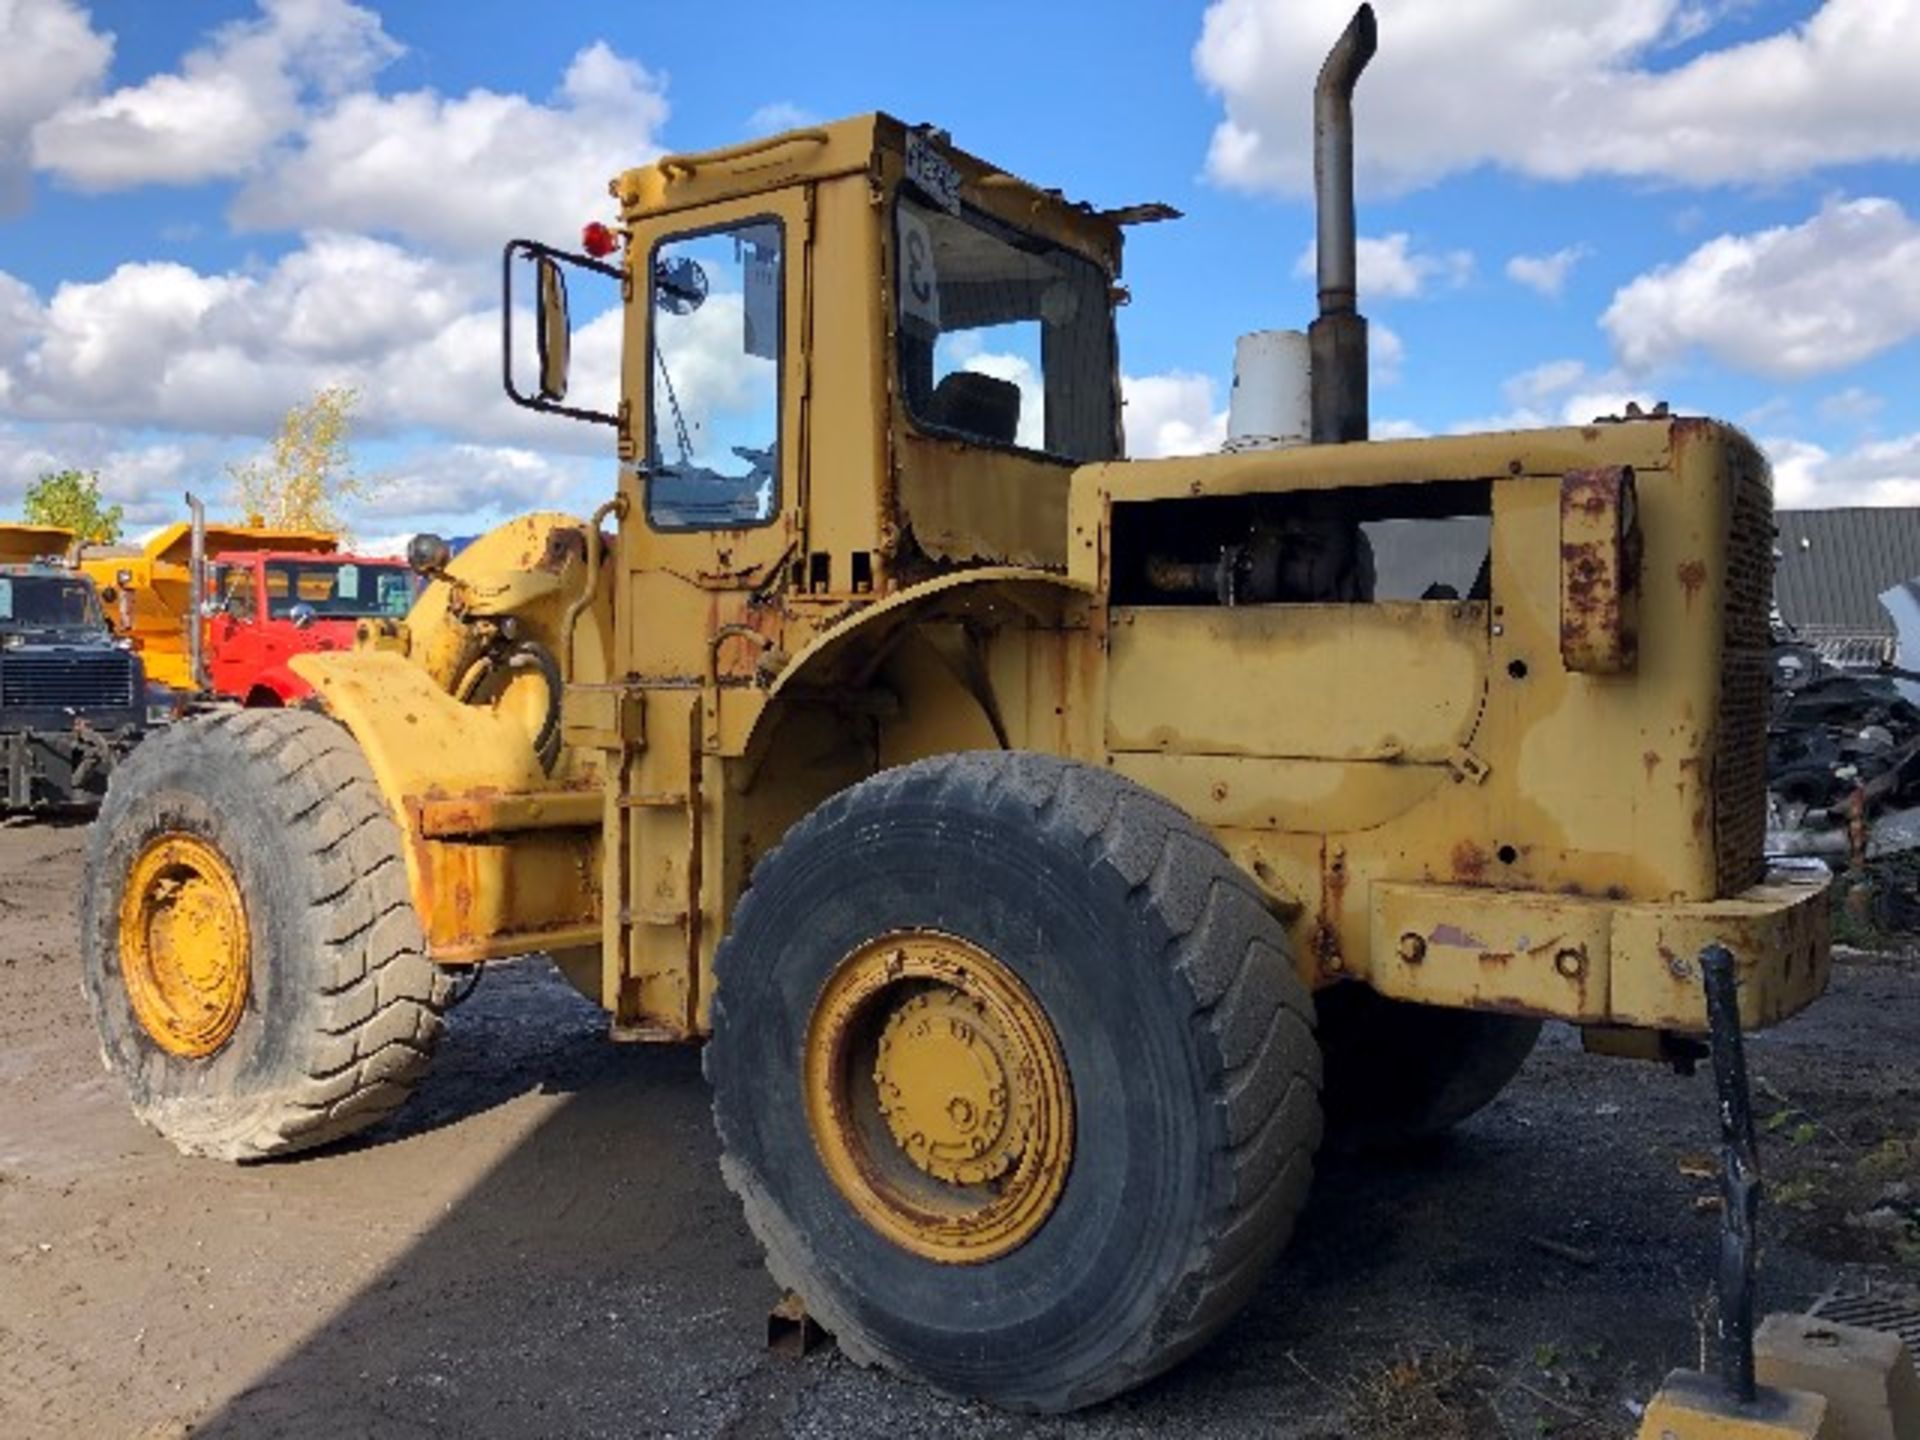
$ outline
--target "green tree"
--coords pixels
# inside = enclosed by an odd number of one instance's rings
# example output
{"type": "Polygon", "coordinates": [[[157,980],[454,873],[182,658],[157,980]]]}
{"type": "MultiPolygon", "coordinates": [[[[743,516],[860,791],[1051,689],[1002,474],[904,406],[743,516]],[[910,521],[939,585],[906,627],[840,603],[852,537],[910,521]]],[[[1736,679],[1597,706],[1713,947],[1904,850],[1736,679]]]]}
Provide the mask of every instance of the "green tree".
{"type": "Polygon", "coordinates": [[[342,531],[341,507],[365,493],[365,482],[354,473],[348,444],[357,392],[349,387],[331,386],[320,389],[310,401],[290,408],[266,458],[228,465],[235,505],[248,517],[258,516],[268,526],[336,532],[342,531]]]}
{"type": "Polygon", "coordinates": [[[67,469],[42,474],[26,493],[24,505],[25,518],[29,523],[64,527],[74,532],[85,543],[112,543],[120,538],[122,532],[123,506],[103,504],[97,472],[67,469]]]}

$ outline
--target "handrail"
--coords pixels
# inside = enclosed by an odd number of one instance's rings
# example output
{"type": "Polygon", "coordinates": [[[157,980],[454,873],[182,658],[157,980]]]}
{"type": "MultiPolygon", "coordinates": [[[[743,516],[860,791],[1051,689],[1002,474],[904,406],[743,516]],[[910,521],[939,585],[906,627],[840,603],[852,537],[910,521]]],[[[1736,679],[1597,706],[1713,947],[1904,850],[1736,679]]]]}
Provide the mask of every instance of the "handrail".
{"type": "Polygon", "coordinates": [[[595,600],[599,580],[601,539],[600,526],[609,515],[613,515],[623,522],[629,507],[626,495],[619,494],[603,503],[594,510],[584,529],[586,574],[582,591],[568,606],[562,616],[560,643],[568,680],[575,674],[574,638],[579,617],[595,600]]]}
{"type": "Polygon", "coordinates": [[[657,163],[659,170],[670,182],[678,178],[690,178],[703,166],[719,165],[765,153],[795,143],[826,144],[830,137],[825,129],[813,128],[784,133],[707,151],[661,157],[657,163]]]}

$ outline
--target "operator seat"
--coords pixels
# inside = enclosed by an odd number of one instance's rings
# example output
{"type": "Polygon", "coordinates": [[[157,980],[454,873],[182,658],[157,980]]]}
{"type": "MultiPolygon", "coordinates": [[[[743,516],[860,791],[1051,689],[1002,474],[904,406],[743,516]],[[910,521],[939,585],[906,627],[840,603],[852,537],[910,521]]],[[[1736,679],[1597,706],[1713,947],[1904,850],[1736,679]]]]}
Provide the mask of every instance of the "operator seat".
{"type": "Polygon", "coordinates": [[[921,418],[932,425],[957,431],[995,444],[1014,445],[1020,419],[1021,391],[1015,383],[975,371],[959,370],[946,375],[930,394],[921,418]]]}

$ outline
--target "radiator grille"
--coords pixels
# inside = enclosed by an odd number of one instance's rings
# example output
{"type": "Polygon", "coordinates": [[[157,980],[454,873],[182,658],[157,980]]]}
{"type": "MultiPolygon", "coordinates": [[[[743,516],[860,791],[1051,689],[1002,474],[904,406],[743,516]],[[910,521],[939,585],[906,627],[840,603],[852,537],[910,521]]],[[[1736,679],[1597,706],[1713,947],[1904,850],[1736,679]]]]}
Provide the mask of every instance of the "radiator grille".
{"type": "Polygon", "coordinates": [[[1729,896],[1760,882],[1763,875],[1766,805],[1766,734],[1771,688],[1770,628],[1773,576],[1773,501],[1764,461],[1742,444],[1729,450],[1729,513],[1721,685],[1713,775],[1714,825],[1718,893],[1729,896]]]}
{"type": "Polygon", "coordinates": [[[55,655],[21,655],[16,653],[0,657],[0,705],[32,709],[74,710],[127,709],[136,703],[132,657],[118,650],[96,653],[71,653],[55,655]]]}

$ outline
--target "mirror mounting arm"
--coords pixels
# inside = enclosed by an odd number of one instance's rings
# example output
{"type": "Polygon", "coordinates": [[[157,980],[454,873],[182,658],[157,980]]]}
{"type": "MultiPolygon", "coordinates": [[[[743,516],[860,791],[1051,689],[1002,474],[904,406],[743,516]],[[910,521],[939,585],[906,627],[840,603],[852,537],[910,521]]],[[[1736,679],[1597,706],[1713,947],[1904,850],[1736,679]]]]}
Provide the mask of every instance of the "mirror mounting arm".
{"type": "Polygon", "coordinates": [[[508,397],[516,404],[529,409],[552,413],[575,419],[619,427],[620,417],[608,412],[565,405],[536,391],[532,393],[523,392],[516,384],[513,365],[513,269],[516,258],[583,268],[602,274],[625,285],[626,273],[623,267],[602,262],[586,255],[558,249],[528,239],[513,239],[504,246],[502,266],[502,336],[503,384],[508,397]]]}

